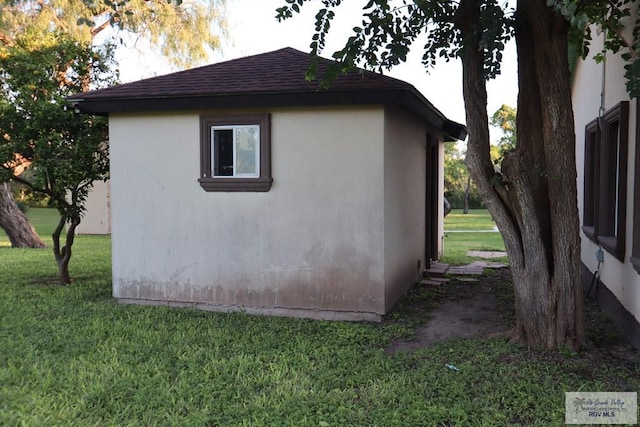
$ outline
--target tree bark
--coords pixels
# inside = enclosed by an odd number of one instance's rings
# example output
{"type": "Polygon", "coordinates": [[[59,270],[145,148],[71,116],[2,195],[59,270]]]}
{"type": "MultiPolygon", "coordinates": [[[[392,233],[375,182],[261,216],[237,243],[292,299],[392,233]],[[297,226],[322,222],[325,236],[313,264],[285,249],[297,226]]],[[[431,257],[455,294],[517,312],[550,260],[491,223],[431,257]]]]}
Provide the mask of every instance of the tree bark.
{"type": "Polygon", "coordinates": [[[75,231],[81,220],[72,220],[67,228],[65,245],[61,247],[60,244],[60,238],[65,225],[66,225],[66,220],[62,215],[52,235],[53,241],[53,249],[54,255],[58,269],[58,281],[62,284],[70,284],[72,280],[69,273],[69,264],[72,254],[72,248],[75,237],[75,231]]]}
{"type": "Polygon", "coordinates": [[[464,203],[463,214],[468,214],[469,212],[469,196],[471,180],[471,175],[468,175],[464,194],[464,203]]]}
{"type": "Polygon", "coordinates": [[[446,217],[452,210],[452,207],[447,198],[445,196],[444,199],[444,215],[442,216],[446,217]]]}
{"type": "Polygon", "coordinates": [[[5,231],[13,248],[44,248],[45,245],[29,222],[25,215],[18,207],[12,194],[8,183],[0,183],[0,227],[5,231]]]}
{"type": "Polygon", "coordinates": [[[461,55],[463,67],[463,87],[469,136],[466,162],[470,172],[487,207],[491,212],[502,235],[510,261],[515,293],[516,324],[511,334],[512,341],[523,342],[536,349],[580,348],[584,342],[581,281],[579,272],[580,248],[577,202],[574,123],[572,110],[567,53],[567,23],[547,7],[545,0],[519,0],[516,15],[516,42],[518,49],[519,96],[518,101],[518,128],[516,148],[504,158],[501,174],[495,173],[489,154],[489,130],[483,52],[480,47],[479,34],[480,7],[484,0],[461,0],[456,21],[466,45],[461,55]]]}

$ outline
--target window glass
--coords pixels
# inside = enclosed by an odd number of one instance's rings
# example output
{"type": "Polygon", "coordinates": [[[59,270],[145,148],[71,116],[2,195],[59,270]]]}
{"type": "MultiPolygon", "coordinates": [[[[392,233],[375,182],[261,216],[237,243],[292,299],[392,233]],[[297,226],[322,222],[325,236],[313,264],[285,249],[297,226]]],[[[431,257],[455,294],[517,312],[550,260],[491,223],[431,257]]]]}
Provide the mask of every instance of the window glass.
{"type": "Polygon", "coordinates": [[[628,101],[623,101],[605,113],[603,117],[588,124],[585,130],[585,153],[583,230],[586,236],[597,243],[620,260],[624,260],[625,242],[627,163],[628,117],[629,105],[628,101]]]}
{"type": "Polygon", "coordinates": [[[597,153],[599,152],[598,137],[599,121],[595,120],[586,126],[585,131],[584,195],[583,216],[583,230],[586,236],[592,240],[596,241],[595,226],[597,222],[598,184],[599,155],[597,153]]]}
{"type": "Polygon", "coordinates": [[[259,126],[233,126],[231,127],[216,127],[212,128],[212,176],[217,177],[257,177],[260,173],[259,167],[260,145],[259,126]]]}
{"type": "Polygon", "coordinates": [[[259,143],[260,139],[259,134],[259,129],[256,125],[249,127],[239,127],[235,129],[235,176],[259,176],[259,143]]]}
{"type": "Polygon", "coordinates": [[[606,191],[603,191],[601,197],[601,207],[602,213],[599,234],[605,236],[617,236],[618,229],[617,224],[617,216],[619,208],[619,160],[620,132],[620,119],[609,121],[605,126],[606,137],[602,151],[603,163],[601,173],[601,179],[606,185],[606,191]]]}
{"type": "Polygon", "coordinates": [[[640,102],[636,99],[636,129],[635,152],[634,196],[633,221],[633,228],[632,235],[633,239],[632,250],[632,254],[630,260],[635,270],[640,274],[640,102]]]}
{"type": "Polygon", "coordinates": [[[212,161],[212,172],[213,176],[233,176],[233,129],[212,129],[213,138],[212,161]]]}

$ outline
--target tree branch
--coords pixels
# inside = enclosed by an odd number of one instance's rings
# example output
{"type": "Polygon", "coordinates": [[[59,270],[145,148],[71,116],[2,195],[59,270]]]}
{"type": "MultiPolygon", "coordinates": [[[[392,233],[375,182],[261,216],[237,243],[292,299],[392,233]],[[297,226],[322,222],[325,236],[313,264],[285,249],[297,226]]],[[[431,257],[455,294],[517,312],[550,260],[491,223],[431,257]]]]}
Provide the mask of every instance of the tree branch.
{"type": "MultiPolygon", "coordinates": [[[[56,25],[64,31],[68,31],[68,28],[64,21],[61,20],[55,10],[52,10],[52,19],[55,21],[56,25]]],[[[51,9],[51,5],[47,3],[43,0],[37,0],[36,4],[42,9],[48,8],[51,9]]]]}
{"type": "Polygon", "coordinates": [[[75,231],[81,220],[76,219],[71,221],[67,230],[66,237],[65,245],[62,251],[62,262],[68,263],[71,257],[72,253],[72,248],[75,238],[75,231]]]}
{"type": "MultiPolygon", "coordinates": [[[[46,195],[51,196],[50,192],[45,189],[36,186],[31,182],[18,176],[15,175],[10,179],[21,184],[25,185],[35,192],[41,193],[46,195]]],[[[12,169],[8,168],[3,168],[6,170],[12,171],[12,169]]]]}
{"type": "MultiPolygon", "coordinates": [[[[35,185],[31,182],[25,179],[18,176],[13,176],[11,179],[21,184],[25,185],[35,192],[49,196],[50,198],[64,206],[68,207],[69,203],[62,197],[61,197],[48,186],[46,188],[42,188],[35,185]]],[[[10,170],[9,168],[3,168],[6,170],[10,170]]]]}
{"type": "Polygon", "coordinates": [[[12,46],[13,44],[13,40],[8,36],[2,32],[0,32],[0,42],[6,46],[12,46]]]}
{"type": "Polygon", "coordinates": [[[479,35],[476,30],[480,19],[480,6],[481,0],[461,0],[455,16],[455,25],[460,30],[464,46],[460,54],[463,67],[463,91],[465,102],[466,119],[469,131],[466,161],[470,173],[486,205],[496,220],[505,241],[511,262],[520,265],[524,262],[522,240],[517,221],[509,204],[510,196],[506,188],[500,189],[500,176],[496,175],[489,154],[490,147],[489,128],[487,111],[487,99],[486,82],[483,72],[484,62],[483,51],[479,47],[479,35]]]}
{"type": "Polygon", "coordinates": [[[60,249],[60,236],[63,229],[66,223],[66,219],[62,214],[52,235],[53,245],[54,256],[57,262],[62,259],[62,255],[60,249]]]}
{"type": "Polygon", "coordinates": [[[109,19],[108,19],[98,26],[93,27],[91,30],[91,34],[92,38],[94,37],[102,31],[107,28],[111,25],[111,23],[109,19]]]}

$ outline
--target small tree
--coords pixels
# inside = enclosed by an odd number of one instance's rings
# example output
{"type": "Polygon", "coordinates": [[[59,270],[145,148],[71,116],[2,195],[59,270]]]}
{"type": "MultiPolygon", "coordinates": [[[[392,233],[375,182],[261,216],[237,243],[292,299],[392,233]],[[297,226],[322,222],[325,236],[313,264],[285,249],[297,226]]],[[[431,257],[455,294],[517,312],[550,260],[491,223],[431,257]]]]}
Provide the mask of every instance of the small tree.
{"type": "Polygon", "coordinates": [[[97,49],[86,43],[80,43],[51,32],[45,39],[27,34],[0,50],[0,72],[3,78],[0,90],[4,100],[0,105],[0,180],[13,180],[49,197],[60,214],[60,219],[53,234],[53,250],[58,269],[59,282],[67,284],[71,281],[68,269],[76,228],[81,221],[84,210],[84,203],[94,181],[108,179],[107,123],[104,118],[78,115],[66,104],[65,97],[87,89],[90,83],[97,87],[111,83],[112,52],[110,48],[97,49]],[[30,169],[29,178],[18,172],[25,167],[30,169]],[[62,245],[60,238],[66,225],[66,241],[62,245]]]}
{"type": "MultiPolygon", "coordinates": [[[[70,39],[86,45],[95,44],[98,37],[106,44],[122,43],[125,34],[143,40],[159,51],[175,66],[182,67],[195,64],[207,58],[210,51],[219,48],[221,39],[226,35],[226,21],[225,0],[179,0],[175,1],[155,0],[138,1],[127,0],[11,0],[2,2],[0,9],[0,49],[5,51],[18,43],[15,38],[26,34],[44,39],[50,38],[51,33],[61,33],[70,39]]],[[[7,233],[14,247],[40,247],[44,246],[25,216],[18,208],[7,186],[0,185],[0,226],[7,233]]]]}

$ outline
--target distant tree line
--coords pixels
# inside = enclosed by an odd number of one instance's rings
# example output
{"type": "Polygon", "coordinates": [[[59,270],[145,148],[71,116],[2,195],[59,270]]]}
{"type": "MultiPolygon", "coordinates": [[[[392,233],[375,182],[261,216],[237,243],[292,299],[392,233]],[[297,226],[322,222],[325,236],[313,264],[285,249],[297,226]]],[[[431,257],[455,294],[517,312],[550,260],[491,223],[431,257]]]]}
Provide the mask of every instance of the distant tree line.
{"type": "Polygon", "coordinates": [[[444,195],[452,209],[475,209],[483,207],[482,201],[479,195],[476,185],[472,182],[464,160],[465,152],[459,148],[455,141],[445,142],[444,181],[444,195]]]}
{"type": "MultiPolygon", "coordinates": [[[[453,209],[463,209],[464,214],[470,209],[485,208],[476,185],[471,179],[465,160],[465,152],[455,141],[445,142],[445,160],[444,195],[453,209]]],[[[499,129],[502,135],[497,141],[497,145],[491,145],[491,156],[496,168],[500,168],[504,154],[515,147],[516,133],[516,109],[503,104],[491,117],[491,125],[499,129]]]]}

